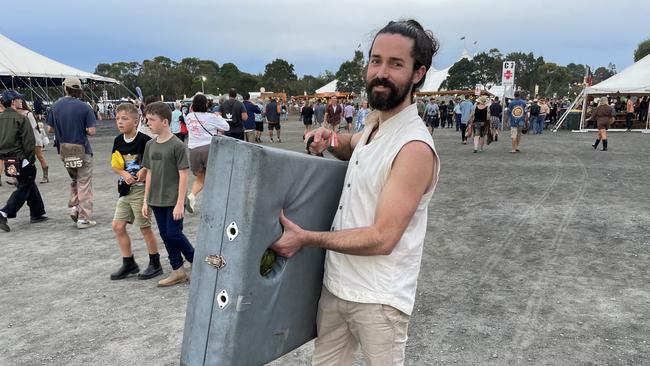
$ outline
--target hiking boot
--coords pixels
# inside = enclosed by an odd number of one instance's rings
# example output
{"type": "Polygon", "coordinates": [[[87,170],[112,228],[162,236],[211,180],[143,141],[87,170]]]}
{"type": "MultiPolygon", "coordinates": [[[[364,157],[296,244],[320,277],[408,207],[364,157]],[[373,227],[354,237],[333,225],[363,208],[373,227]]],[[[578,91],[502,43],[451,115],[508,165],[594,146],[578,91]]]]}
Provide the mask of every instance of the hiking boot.
{"type": "Polygon", "coordinates": [[[35,217],[31,217],[30,220],[30,224],[38,223],[41,222],[45,221],[49,219],[44,213],[43,215],[42,215],[35,217]]]}
{"type": "Polygon", "coordinates": [[[123,262],[121,267],[115,272],[110,275],[110,280],[119,280],[124,279],[130,275],[135,274],[139,272],[139,267],[135,261],[133,256],[129,257],[122,257],[123,262]]]}
{"type": "Polygon", "coordinates": [[[76,224],[78,221],[78,217],[79,215],[77,207],[75,206],[76,207],[72,207],[70,211],[70,217],[76,224]]]}
{"type": "Polygon", "coordinates": [[[178,268],[180,269],[173,270],[168,277],[158,282],[158,287],[167,287],[186,282],[189,279],[183,267],[178,268]]]}
{"type": "Polygon", "coordinates": [[[6,232],[10,232],[10,228],[7,223],[7,218],[0,214],[0,229],[6,232]]]}
{"type": "Polygon", "coordinates": [[[85,229],[90,228],[96,226],[96,221],[92,220],[79,220],[76,225],[78,229],[85,229]]]}

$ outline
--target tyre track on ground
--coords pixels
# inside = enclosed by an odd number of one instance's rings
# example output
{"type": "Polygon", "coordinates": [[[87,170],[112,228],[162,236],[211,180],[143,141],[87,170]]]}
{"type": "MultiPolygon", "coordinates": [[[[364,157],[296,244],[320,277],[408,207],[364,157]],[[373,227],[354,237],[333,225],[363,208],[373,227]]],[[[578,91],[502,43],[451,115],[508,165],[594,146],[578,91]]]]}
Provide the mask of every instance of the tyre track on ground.
{"type": "Polygon", "coordinates": [[[509,248],[520,229],[526,225],[532,216],[538,209],[549,197],[554,190],[562,175],[560,159],[557,155],[553,154],[555,172],[552,181],[546,187],[543,194],[530,206],[526,210],[524,213],[511,228],[505,238],[492,254],[486,260],[478,274],[479,278],[478,283],[478,289],[488,281],[494,279],[490,274],[499,264],[503,260],[505,250],[509,248]]]}
{"type": "Polygon", "coordinates": [[[508,364],[515,363],[523,358],[523,351],[531,342],[538,330],[535,326],[540,315],[545,299],[545,291],[547,288],[550,269],[549,264],[554,263],[557,258],[557,251],[558,245],[562,240],[567,229],[576,211],[576,207],[583,198],[587,188],[588,174],[584,162],[576,156],[567,154],[571,158],[576,159],[580,166],[582,182],[575,196],[568,207],[566,212],[556,230],[553,238],[548,247],[544,248],[545,255],[541,260],[541,269],[538,273],[535,281],[531,284],[532,292],[528,299],[524,312],[519,315],[520,319],[511,343],[513,352],[509,355],[513,358],[508,360],[508,364]]]}

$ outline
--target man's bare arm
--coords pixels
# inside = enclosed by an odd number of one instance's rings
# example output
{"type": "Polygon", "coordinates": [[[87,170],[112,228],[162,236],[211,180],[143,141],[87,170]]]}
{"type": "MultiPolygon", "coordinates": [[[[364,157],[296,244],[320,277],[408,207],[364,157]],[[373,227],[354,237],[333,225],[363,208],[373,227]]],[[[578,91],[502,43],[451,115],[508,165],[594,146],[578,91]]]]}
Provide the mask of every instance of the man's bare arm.
{"type": "Polygon", "coordinates": [[[285,229],[285,233],[271,248],[283,256],[290,257],[303,246],[314,246],[347,254],[358,255],[390,255],[402,236],[413,216],[423,195],[431,185],[432,181],[438,178],[433,175],[437,171],[436,160],[430,147],[422,141],[412,141],[404,146],[394,161],[389,177],[380,195],[373,226],[330,232],[317,232],[305,231],[282,215],[281,222],[285,229]]]}

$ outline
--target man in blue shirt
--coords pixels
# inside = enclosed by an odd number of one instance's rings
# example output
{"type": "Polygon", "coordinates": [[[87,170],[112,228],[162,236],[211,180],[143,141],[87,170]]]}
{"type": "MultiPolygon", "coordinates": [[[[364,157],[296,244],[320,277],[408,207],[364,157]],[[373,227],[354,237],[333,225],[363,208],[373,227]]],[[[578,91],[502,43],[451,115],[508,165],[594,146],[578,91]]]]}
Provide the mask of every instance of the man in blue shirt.
{"type": "Polygon", "coordinates": [[[514,94],[515,99],[510,102],[508,106],[511,134],[512,146],[511,153],[516,153],[520,151],[519,146],[523,129],[527,122],[526,117],[526,102],[520,98],[520,92],[516,91],[514,94]]]}
{"type": "Polygon", "coordinates": [[[256,119],[255,115],[261,114],[262,112],[258,106],[254,104],[250,101],[250,94],[246,92],[243,95],[243,104],[246,110],[248,119],[244,120],[245,138],[246,142],[258,142],[256,138],[256,119]]]}
{"type": "Polygon", "coordinates": [[[58,151],[65,159],[66,169],[72,180],[68,205],[71,209],[70,216],[76,223],[78,229],[83,229],[95,226],[96,222],[92,220],[93,201],[92,184],[92,150],[87,136],[95,136],[95,127],[96,121],[94,113],[91,107],[79,99],[82,95],[83,91],[80,80],[70,76],[64,80],[65,97],[59,99],[52,107],[47,119],[47,123],[50,127],[50,131],[55,133],[58,151]]]}
{"type": "Polygon", "coordinates": [[[466,137],[466,133],[467,125],[470,119],[474,106],[473,102],[470,99],[470,95],[465,95],[465,101],[461,102],[459,106],[461,117],[460,122],[460,126],[461,136],[463,144],[467,144],[466,137]]]}

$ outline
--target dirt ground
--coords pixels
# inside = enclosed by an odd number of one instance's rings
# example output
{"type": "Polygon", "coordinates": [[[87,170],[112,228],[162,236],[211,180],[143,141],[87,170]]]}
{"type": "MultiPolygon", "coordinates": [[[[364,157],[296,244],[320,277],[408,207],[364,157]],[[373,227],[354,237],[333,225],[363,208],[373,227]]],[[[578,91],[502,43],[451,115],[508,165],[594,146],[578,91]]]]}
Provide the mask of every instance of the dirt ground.
{"type": "MultiPolygon", "coordinates": [[[[440,182],[430,206],[429,223],[415,308],[410,322],[407,365],[650,365],[650,202],[648,198],[650,136],[637,133],[611,133],[609,152],[594,151],[590,146],[596,135],[564,132],[524,137],[521,154],[511,154],[507,135],[480,154],[473,154],[471,147],[460,144],[460,137],[453,129],[436,130],[435,140],[442,162],[440,182]]],[[[110,225],[117,195],[114,174],[109,170],[110,150],[115,132],[111,122],[104,121],[92,144],[95,151],[95,215],[98,227],[78,231],[66,213],[68,177],[52,149],[46,151],[51,168],[51,184],[40,184],[50,221],[31,225],[26,207],[10,223],[11,233],[0,232],[0,246],[6,255],[0,275],[0,365],[175,365],[179,363],[188,285],[158,289],[155,280],[143,281],[134,278],[111,282],[108,275],[120,265],[120,257],[110,225]]],[[[302,125],[294,121],[284,123],[285,142],[273,146],[301,151],[302,125]]],[[[309,365],[311,342],[276,361],[272,365],[309,365]]],[[[143,270],[147,263],[145,246],[138,231],[130,228],[136,259],[143,270]]],[[[188,215],[184,232],[195,241],[199,215],[188,215]]],[[[13,188],[3,184],[0,188],[0,201],[4,202],[13,188]]],[[[170,271],[165,252],[161,248],[166,273],[170,271]]]]}

